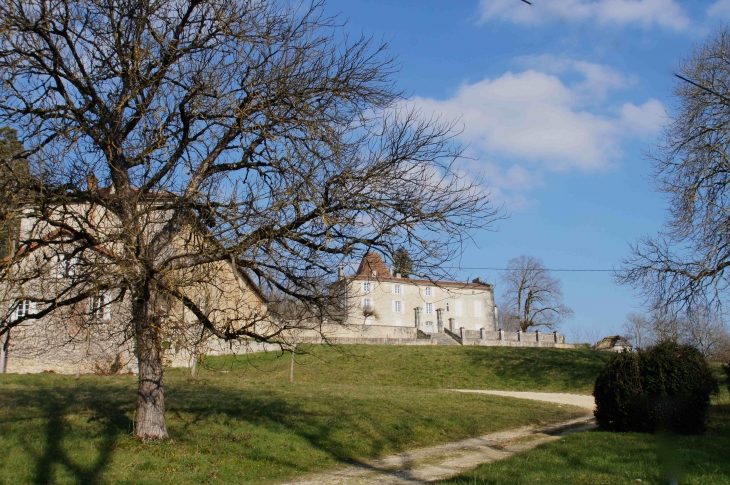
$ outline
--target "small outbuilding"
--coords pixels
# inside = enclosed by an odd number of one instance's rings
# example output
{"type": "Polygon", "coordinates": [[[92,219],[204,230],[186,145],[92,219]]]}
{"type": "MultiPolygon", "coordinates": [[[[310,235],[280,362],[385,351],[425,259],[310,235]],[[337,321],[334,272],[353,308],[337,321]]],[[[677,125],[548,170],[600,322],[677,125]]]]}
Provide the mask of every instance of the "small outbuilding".
{"type": "Polygon", "coordinates": [[[618,335],[603,338],[602,340],[593,345],[593,349],[598,350],[612,351],[616,352],[620,352],[624,350],[631,351],[633,347],[626,339],[618,335]]]}

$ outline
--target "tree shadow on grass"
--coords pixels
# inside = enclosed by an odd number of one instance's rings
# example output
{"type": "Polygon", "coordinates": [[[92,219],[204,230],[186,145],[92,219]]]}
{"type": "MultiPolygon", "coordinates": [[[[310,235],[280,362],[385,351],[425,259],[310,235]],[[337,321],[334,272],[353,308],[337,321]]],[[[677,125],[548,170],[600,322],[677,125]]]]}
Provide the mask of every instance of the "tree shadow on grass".
{"type": "MultiPolygon", "coordinates": [[[[28,456],[35,463],[32,484],[49,484],[55,482],[55,472],[59,468],[79,484],[99,484],[101,475],[109,464],[118,438],[127,432],[130,420],[124,415],[129,407],[118,399],[113,398],[108,388],[95,386],[88,387],[83,389],[65,386],[42,385],[37,387],[30,386],[3,393],[1,404],[17,411],[15,417],[11,412],[11,420],[22,428],[16,437],[28,456]],[[74,455],[74,449],[68,451],[64,445],[70,431],[79,434],[68,421],[68,415],[82,413],[91,427],[99,431],[88,441],[94,441],[94,449],[97,455],[91,460],[78,459],[74,455]],[[40,419],[44,422],[41,439],[32,427],[34,422],[40,419]],[[38,442],[44,443],[39,447],[38,442]]],[[[88,449],[88,443],[84,443],[83,449],[88,449]]]]}
{"type": "MultiPolygon", "coordinates": [[[[352,410],[353,398],[339,400],[335,394],[319,396],[311,402],[305,402],[305,394],[286,390],[177,383],[167,385],[168,421],[173,447],[182,447],[181,454],[197,440],[208,439],[214,449],[206,456],[221,455],[229,451],[249,456],[249,460],[284,467],[287,475],[312,469],[306,458],[307,448],[319,450],[322,465],[332,462],[322,461],[324,455],[337,462],[365,464],[360,458],[403,449],[418,438],[421,428],[433,429],[437,427],[435,418],[426,410],[414,413],[413,407],[396,401],[390,402],[388,413],[395,417],[389,423],[383,420],[379,409],[369,401],[352,410]],[[259,439],[283,434],[291,437],[291,441],[305,440],[309,446],[300,446],[291,454],[259,439]],[[247,439],[253,430],[257,438],[247,439]],[[255,429],[269,430],[257,435],[255,429]]],[[[14,439],[33,463],[32,475],[24,480],[37,484],[55,483],[63,478],[66,482],[82,484],[101,484],[109,481],[108,471],[120,439],[130,435],[134,405],[134,384],[131,379],[123,387],[108,384],[112,381],[94,377],[69,385],[73,381],[60,377],[40,383],[27,385],[0,393],[0,405],[13,410],[3,418],[5,428],[15,433],[14,439]]],[[[155,459],[151,447],[126,439],[124,449],[140,460],[155,459]]]]}

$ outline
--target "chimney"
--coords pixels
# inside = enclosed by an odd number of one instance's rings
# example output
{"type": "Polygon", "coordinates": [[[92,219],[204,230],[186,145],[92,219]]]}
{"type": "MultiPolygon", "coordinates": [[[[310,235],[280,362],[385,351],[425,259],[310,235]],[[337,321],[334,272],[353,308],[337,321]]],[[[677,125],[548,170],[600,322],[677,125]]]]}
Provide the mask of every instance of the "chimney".
{"type": "Polygon", "coordinates": [[[87,190],[91,192],[96,192],[98,189],[98,180],[94,174],[90,174],[86,176],[87,184],[87,190]]]}
{"type": "Polygon", "coordinates": [[[344,279],[344,268],[341,264],[338,268],[338,279],[344,279]]]}
{"type": "Polygon", "coordinates": [[[401,273],[395,273],[395,278],[399,278],[403,277],[401,275],[401,273]]]}

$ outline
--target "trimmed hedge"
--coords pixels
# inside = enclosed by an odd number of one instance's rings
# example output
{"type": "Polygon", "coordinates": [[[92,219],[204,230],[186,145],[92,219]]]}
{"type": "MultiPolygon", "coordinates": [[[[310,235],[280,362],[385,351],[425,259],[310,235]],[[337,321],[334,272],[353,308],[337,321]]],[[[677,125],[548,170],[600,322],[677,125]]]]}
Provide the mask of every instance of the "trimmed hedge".
{"type": "Polygon", "coordinates": [[[658,430],[668,430],[683,434],[696,434],[704,431],[711,394],[718,392],[718,383],[704,357],[694,347],[665,342],[636,353],[625,352],[615,355],[607,364],[596,379],[593,394],[596,400],[595,418],[602,429],[618,431],[654,432],[658,430]]]}

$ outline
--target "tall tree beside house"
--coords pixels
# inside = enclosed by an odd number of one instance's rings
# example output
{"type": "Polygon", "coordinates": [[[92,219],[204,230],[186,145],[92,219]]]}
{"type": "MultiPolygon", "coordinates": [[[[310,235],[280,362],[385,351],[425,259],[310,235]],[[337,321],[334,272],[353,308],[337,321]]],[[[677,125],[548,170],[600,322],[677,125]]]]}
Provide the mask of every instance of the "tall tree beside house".
{"type": "Polygon", "coordinates": [[[550,275],[549,271],[539,259],[529,256],[523,255],[509,261],[507,267],[501,278],[503,289],[501,311],[504,317],[503,321],[507,327],[527,331],[534,328],[542,328],[553,329],[565,319],[572,315],[572,310],[563,304],[563,295],[560,281],[550,275]]]}
{"type": "Polygon", "coordinates": [[[7,0],[0,5],[0,123],[17,127],[35,177],[14,179],[25,188],[15,195],[32,227],[21,236],[15,257],[0,266],[3,295],[23,294],[36,309],[13,319],[9,301],[1,301],[0,335],[17,325],[37,323],[83,303],[96,315],[104,305],[117,305],[126,316],[124,334],[133,337],[140,371],[135,433],[143,439],[166,439],[161,336],[177,311],[189,316],[184,331],[229,340],[243,338],[279,342],[298,322],[277,317],[274,303],[266,316],[237,307],[221,312],[221,300],[195,298],[190,290],[206,285],[217,288],[216,298],[238,301],[221,282],[222,267],[256,282],[262,293],[297,301],[303,314],[325,318],[342,296],[330,293],[337,267],[368,248],[385,252],[408,241],[426,267],[435,268],[456,256],[467,233],[490,225],[497,215],[481,186],[454,169],[462,153],[453,143],[453,124],[424,118],[408,108],[394,88],[392,74],[398,68],[384,48],[367,38],[342,36],[336,19],[325,16],[319,0],[309,5],[271,0],[138,0],[131,2],[52,0],[7,0]]]}
{"type": "Polygon", "coordinates": [[[413,271],[413,261],[408,251],[405,247],[401,246],[394,252],[392,257],[394,268],[395,273],[400,273],[401,277],[405,278],[409,278],[413,271]]]}

